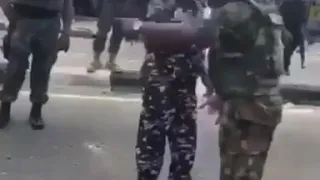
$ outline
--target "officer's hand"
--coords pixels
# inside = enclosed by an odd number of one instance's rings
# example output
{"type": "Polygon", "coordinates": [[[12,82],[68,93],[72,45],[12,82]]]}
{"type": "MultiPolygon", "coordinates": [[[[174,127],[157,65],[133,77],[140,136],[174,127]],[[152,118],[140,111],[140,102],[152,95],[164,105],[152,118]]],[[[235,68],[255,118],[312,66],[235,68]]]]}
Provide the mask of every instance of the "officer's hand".
{"type": "Polygon", "coordinates": [[[218,95],[213,95],[206,97],[206,98],[205,102],[200,105],[199,108],[200,109],[202,109],[206,107],[208,108],[208,114],[214,114],[220,111],[222,108],[223,101],[221,99],[218,95]]]}
{"type": "Polygon", "coordinates": [[[62,33],[59,38],[58,41],[58,51],[61,51],[68,52],[68,51],[70,47],[70,35],[63,33],[62,33]]]}

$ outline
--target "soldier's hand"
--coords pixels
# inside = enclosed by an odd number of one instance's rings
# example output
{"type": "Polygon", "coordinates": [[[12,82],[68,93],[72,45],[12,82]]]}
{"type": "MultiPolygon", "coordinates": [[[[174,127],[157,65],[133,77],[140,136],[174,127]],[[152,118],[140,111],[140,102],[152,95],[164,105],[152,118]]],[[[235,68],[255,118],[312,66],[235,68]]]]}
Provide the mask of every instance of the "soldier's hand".
{"type": "Polygon", "coordinates": [[[58,51],[61,51],[68,52],[68,51],[70,47],[70,35],[63,33],[62,33],[59,38],[58,41],[58,51]]]}
{"type": "Polygon", "coordinates": [[[199,109],[202,109],[206,107],[208,108],[208,112],[209,114],[213,114],[219,112],[221,110],[223,103],[223,102],[219,96],[215,94],[215,95],[208,96],[204,102],[205,103],[200,104],[199,109]]]}

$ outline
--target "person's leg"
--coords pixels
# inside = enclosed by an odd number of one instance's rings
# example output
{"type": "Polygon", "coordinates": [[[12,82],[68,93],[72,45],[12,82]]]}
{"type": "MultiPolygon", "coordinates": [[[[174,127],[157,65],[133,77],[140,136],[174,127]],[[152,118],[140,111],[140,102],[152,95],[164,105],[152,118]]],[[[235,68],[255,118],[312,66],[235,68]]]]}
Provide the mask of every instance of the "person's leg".
{"type": "Polygon", "coordinates": [[[238,122],[234,122],[233,124],[221,125],[219,133],[221,166],[220,173],[220,180],[233,180],[237,179],[256,180],[262,180],[264,168],[271,143],[275,127],[272,127],[256,124],[249,121],[242,120],[238,120],[238,122]]]}
{"type": "Polygon", "coordinates": [[[140,180],[157,180],[160,173],[162,167],[165,150],[166,126],[167,122],[173,117],[173,109],[168,100],[167,94],[158,83],[159,74],[157,75],[151,73],[157,71],[153,60],[148,60],[148,64],[144,68],[142,76],[148,78],[142,78],[142,92],[143,108],[140,117],[139,124],[136,147],[136,153],[137,179],[140,180]]]}
{"type": "Polygon", "coordinates": [[[112,1],[104,1],[101,5],[101,10],[99,18],[97,24],[97,32],[93,41],[93,60],[89,65],[87,68],[87,72],[92,73],[99,69],[101,69],[103,66],[100,59],[103,52],[105,48],[105,45],[107,40],[107,36],[111,28],[113,22],[114,14],[114,2],[112,1]]]}
{"type": "Polygon", "coordinates": [[[111,69],[109,70],[114,71],[121,72],[121,71],[120,67],[116,64],[116,58],[120,49],[123,38],[123,33],[121,28],[121,24],[114,22],[116,23],[113,23],[111,38],[110,39],[108,53],[109,51],[109,60],[106,64],[106,68],[111,69]]]}
{"type": "Polygon", "coordinates": [[[184,82],[178,81],[174,86],[176,93],[172,93],[171,100],[175,102],[176,107],[174,119],[171,120],[167,126],[168,128],[168,137],[169,145],[171,153],[171,163],[169,169],[169,180],[192,180],[191,171],[193,167],[195,159],[197,144],[197,134],[196,111],[196,107],[197,103],[195,91],[196,79],[190,78],[184,82]]]}
{"type": "Polygon", "coordinates": [[[0,121],[0,128],[5,128],[8,124],[10,120],[11,107],[11,103],[17,99],[18,94],[25,79],[25,73],[29,66],[28,58],[29,58],[31,52],[30,48],[31,38],[34,32],[28,20],[20,20],[17,24],[14,31],[12,32],[10,40],[10,51],[8,55],[8,64],[4,78],[4,81],[0,97],[1,102],[0,121]]]}
{"type": "Polygon", "coordinates": [[[60,19],[58,17],[50,19],[43,19],[40,23],[46,25],[38,33],[35,37],[34,41],[31,45],[33,56],[31,70],[31,76],[30,85],[31,89],[30,100],[32,103],[32,107],[30,113],[29,122],[31,127],[36,130],[40,130],[44,128],[45,124],[42,118],[42,108],[44,104],[48,101],[48,89],[51,71],[52,67],[56,61],[57,57],[57,50],[58,40],[60,29],[60,19]]]}
{"type": "Polygon", "coordinates": [[[300,53],[299,51],[301,63],[301,68],[304,69],[305,67],[305,36],[304,31],[305,27],[303,26],[302,26],[299,37],[299,41],[300,53]]]}
{"type": "Polygon", "coordinates": [[[291,58],[295,50],[299,45],[299,40],[295,36],[297,35],[293,35],[293,41],[284,48],[284,68],[288,76],[289,74],[290,76],[290,68],[291,62],[291,58]]]}

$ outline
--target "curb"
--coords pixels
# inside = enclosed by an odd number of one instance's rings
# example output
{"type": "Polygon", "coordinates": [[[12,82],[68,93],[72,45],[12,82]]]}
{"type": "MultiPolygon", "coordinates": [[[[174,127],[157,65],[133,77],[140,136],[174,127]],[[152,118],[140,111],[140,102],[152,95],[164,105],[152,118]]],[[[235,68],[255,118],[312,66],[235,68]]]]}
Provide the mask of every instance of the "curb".
{"type": "Polygon", "coordinates": [[[293,84],[284,84],[279,87],[281,88],[280,92],[282,96],[285,100],[288,100],[295,104],[311,104],[309,105],[319,104],[320,100],[320,86],[313,85],[293,84]]]}
{"type": "Polygon", "coordinates": [[[124,88],[140,88],[141,84],[140,77],[140,71],[130,70],[126,70],[128,71],[120,72],[111,72],[110,77],[109,75],[110,86],[110,90],[113,91],[124,88]]]}
{"type": "MultiPolygon", "coordinates": [[[[91,30],[88,28],[79,28],[81,27],[73,29],[71,33],[71,37],[83,38],[88,39],[92,39],[94,37],[95,33],[91,30]]],[[[7,27],[5,23],[1,22],[0,23],[0,31],[6,31],[7,29],[7,27]]]]}
{"type": "MultiPolygon", "coordinates": [[[[113,72],[105,73],[105,71],[95,73],[95,74],[77,74],[64,73],[53,71],[55,75],[51,76],[51,83],[54,84],[59,85],[82,86],[86,86],[106,88],[110,88],[111,91],[120,91],[124,90],[127,92],[129,91],[140,92],[141,86],[141,81],[139,75],[141,71],[133,70],[127,70],[121,73],[113,72]]],[[[316,105],[320,105],[320,86],[313,85],[293,84],[280,84],[280,92],[285,101],[289,101],[295,104],[316,105]]],[[[0,84],[3,84],[4,73],[7,66],[7,61],[0,58],[0,84]]],[[[27,72],[26,79],[30,75],[27,72]]]]}
{"type": "Polygon", "coordinates": [[[92,30],[84,28],[82,29],[76,29],[72,30],[71,35],[71,37],[74,37],[87,39],[91,39],[93,38],[95,34],[92,30]]]}
{"type": "MultiPolygon", "coordinates": [[[[293,84],[281,84],[280,87],[280,92],[282,96],[285,101],[289,101],[295,104],[316,105],[320,105],[320,86],[313,85],[293,84]]],[[[114,73],[114,72],[110,74],[110,88],[112,91],[116,91],[117,89],[126,88],[140,88],[141,84],[141,82],[139,76],[139,71],[125,71],[127,72],[119,73],[114,73]]]]}

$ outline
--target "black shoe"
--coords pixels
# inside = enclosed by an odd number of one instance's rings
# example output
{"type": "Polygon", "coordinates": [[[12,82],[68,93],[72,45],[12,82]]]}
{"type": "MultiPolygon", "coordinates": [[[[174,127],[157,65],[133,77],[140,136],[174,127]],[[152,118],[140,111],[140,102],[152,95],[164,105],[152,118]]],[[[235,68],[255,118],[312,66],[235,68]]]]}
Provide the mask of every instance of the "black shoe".
{"type": "Polygon", "coordinates": [[[0,129],[3,129],[7,127],[10,121],[11,104],[12,103],[1,103],[0,118],[0,129]]]}
{"type": "Polygon", "coordinates": [[[29,123],[32,129],[35,130],[43,130],[45,128],[45,124],[42,117],[34,117],[30,116],[29,119],[29,123]]]}
{"type": "Polygon", "coordinates": [[[44,122],[41,114],[42,110],[42,104],[38,103],[33,103],[31,110],[29,119],[29,123],[32,129],[35,130],[43,130],[45,126],[45,123],[44,122]]]}

